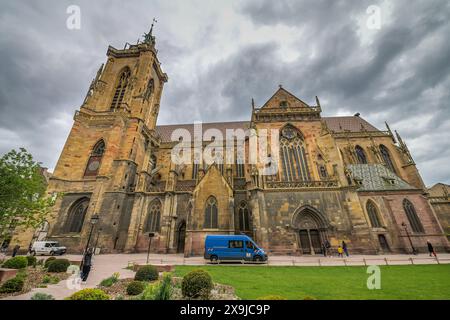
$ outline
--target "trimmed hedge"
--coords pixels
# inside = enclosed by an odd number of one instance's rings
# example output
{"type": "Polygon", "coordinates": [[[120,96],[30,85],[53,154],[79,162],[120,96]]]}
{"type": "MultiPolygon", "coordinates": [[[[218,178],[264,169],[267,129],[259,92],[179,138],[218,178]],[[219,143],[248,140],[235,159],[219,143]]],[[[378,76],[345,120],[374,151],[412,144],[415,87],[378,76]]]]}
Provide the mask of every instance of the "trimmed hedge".
{"type": "Polygon", "coordinates": [[[110,296],[100,289],[87,288],[74,293],[69,297],[65,299],[69,300],[110,300],[110,296]]]}
{"type": "Polygon", "coordinates": [[[31,297],[31,300],[55,300],[55,299],[52,295],[44,293],[38,293],[40,292],[36,293],[31,297]]]}
{"type": "Polygon", "coordinates": [[[36,267],[37,262],[37,258],[34,256],[28,256],[26,257],[28,266],[31,266],[36,267]]]}
{"type": "Polygon", "coordinates": [[[28,261],[26,257],[22,256],[19,256],[11,258],[5,262],[4,263],[2,266],[3,268],[14,269],[22,269],[27,267],[28,265],[28,261]]]}
{"type": "Polygon", "coordinates": [[[133,296],[140,294],[144,291],[145,287],[145,285],[143,282],[139,281],[134,281],[129,283],[126,289],[127,294],[133,296]]]}
{"type": "Polygon", "coordinates": [[[47,267],[48,272],[52,272],[59,273],[66,272],[68,267],[70,266],[70,264],[69,260],[65,259],[55,259],[49,263],[48,268],[47,267]]]}
{"type": "Polygon", "coordinates": [[[149,265],[145,265],[138,269],[138,270],[135,275],[134,280],[141,281],[153,281],[158,280],[159,276],[159,274],[155,266],[149,265]]]}
{"type": "Polygon", "coordinates": [[[198,298],[204,300],[209,299],[210,294],[213,287],[212,279],[208,272],[203,270],[199,269],[198,270],[194,270],[190,272],[183,277],[182,284],[182,293],[184,297],[191,298],[198,298]]]}
{"type": "Polygon", "coordinates": [[[46,259],[44,265],[45,268],[48,268],[49,264],[53,261],[56,260],[56,257],[50,257],[46,259]]]}
{"type": "Polygon", "coordinates": [[[13,293],[22,291],[24,284],[24,277],[17,277],[10,279],[3,283],[1,287],[0,288],[0,293],[13,293]]]}

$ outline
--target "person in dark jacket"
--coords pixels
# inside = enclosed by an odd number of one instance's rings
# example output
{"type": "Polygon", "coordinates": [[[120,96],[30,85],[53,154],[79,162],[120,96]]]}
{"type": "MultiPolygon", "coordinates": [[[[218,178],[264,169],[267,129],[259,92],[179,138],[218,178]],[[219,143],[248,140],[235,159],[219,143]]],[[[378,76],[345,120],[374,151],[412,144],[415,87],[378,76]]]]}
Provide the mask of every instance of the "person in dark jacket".
{"type": "Polygon", "coordinates": [[[325,243],[322,243],[322,252],[325,258],[327,255],[327,249],[325,243]]]}
{"type": "Polygon", "coordinates": [[[347,257],[349,257],[349,255],[347,245],[344,240],[343,242],[342,240],[342,247],[344,252],[347,257]]]}
{"type": "Polygon", "coordinates": [[[81,278],[83,282],[87,281],[92,265],[92,251],[93,250],[89,249],[88,250],[84,256],[81,267],[81,278]]]}
{"type": "Polygon", "coordinates": [[[437,256],[434,250],[433,246],[429,240],[427,240],[427,245],[430,257],[432,256],[437,257],[437,256]]]}
{"type": "Polygon", "coordinates": [[[15,257],[17,254],[20,248],[19,244],[18,246],[17,244],[13,249],[12,253],[12,257],[15,257]]]}

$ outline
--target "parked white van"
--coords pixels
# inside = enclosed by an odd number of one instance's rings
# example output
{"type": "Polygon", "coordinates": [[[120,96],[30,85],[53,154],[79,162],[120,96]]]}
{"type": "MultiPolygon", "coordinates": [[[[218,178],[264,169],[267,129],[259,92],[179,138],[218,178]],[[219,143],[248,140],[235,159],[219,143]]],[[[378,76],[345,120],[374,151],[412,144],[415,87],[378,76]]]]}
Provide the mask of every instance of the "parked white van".
{"type": "Polygon", "coordinates": [[[31,255],[62,255],[67,252],[66,251],[66,247],[58,245],[60,244],[56,241],[37,241],[33,243],[31,250],[31,255]]]}

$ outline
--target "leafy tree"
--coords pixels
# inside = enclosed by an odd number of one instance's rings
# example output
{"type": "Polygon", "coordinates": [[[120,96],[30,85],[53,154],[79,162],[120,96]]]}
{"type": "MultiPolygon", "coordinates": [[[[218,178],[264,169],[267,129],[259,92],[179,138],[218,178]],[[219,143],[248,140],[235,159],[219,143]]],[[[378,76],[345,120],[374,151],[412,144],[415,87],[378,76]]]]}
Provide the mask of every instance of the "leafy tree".
{"type": "Polygon", "coordinates": [[[56,196],[47,197],[46,192],[46,182],[41,170],[39,163],[35,162],[31,154],[27,152],[24,148],[20,148],[20,151],[12,150],[0,158],[0,238],[7,235],[10,230],[20,226],[36,228],[42,223],[56,201],[56,196]]]}

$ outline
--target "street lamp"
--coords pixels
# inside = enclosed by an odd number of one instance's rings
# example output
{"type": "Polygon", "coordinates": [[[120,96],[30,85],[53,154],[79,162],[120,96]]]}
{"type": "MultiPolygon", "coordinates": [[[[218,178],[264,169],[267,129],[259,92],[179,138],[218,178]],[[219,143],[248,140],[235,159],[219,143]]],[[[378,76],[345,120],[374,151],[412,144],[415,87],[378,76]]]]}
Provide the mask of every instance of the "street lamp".
{"type": "Polygon", "coordinates": [[[405,222],[401,222],[403,223],[401,224],[404,228],[407,236],[409,240],[412,250],[412,252],[414,255],[418,255],[416,254],[418,253],[416,249],[413,245],[410,235],[408,231],[407,224],[406,226],[405,222]]]}
{"type": "Polygon", "coordinates": [[[86,254],[89,246],[93,231],[95,225],[99,220],[99,216],[96,214],[95,214],[91,217],[90,224],[91,222],[91,227],[90,231],[86,245],[85,249],[84,254],[86,254]]]}
{"type": "Polygon", "coordinates": [[[148,237],[149,235],[149,243],[148,247],[147,256],[146,264],[150,263],[149,262],[149,258],[151,243],[152,239],[155,235],[155,233],[153,232],[149,232],[148,237]]]}

